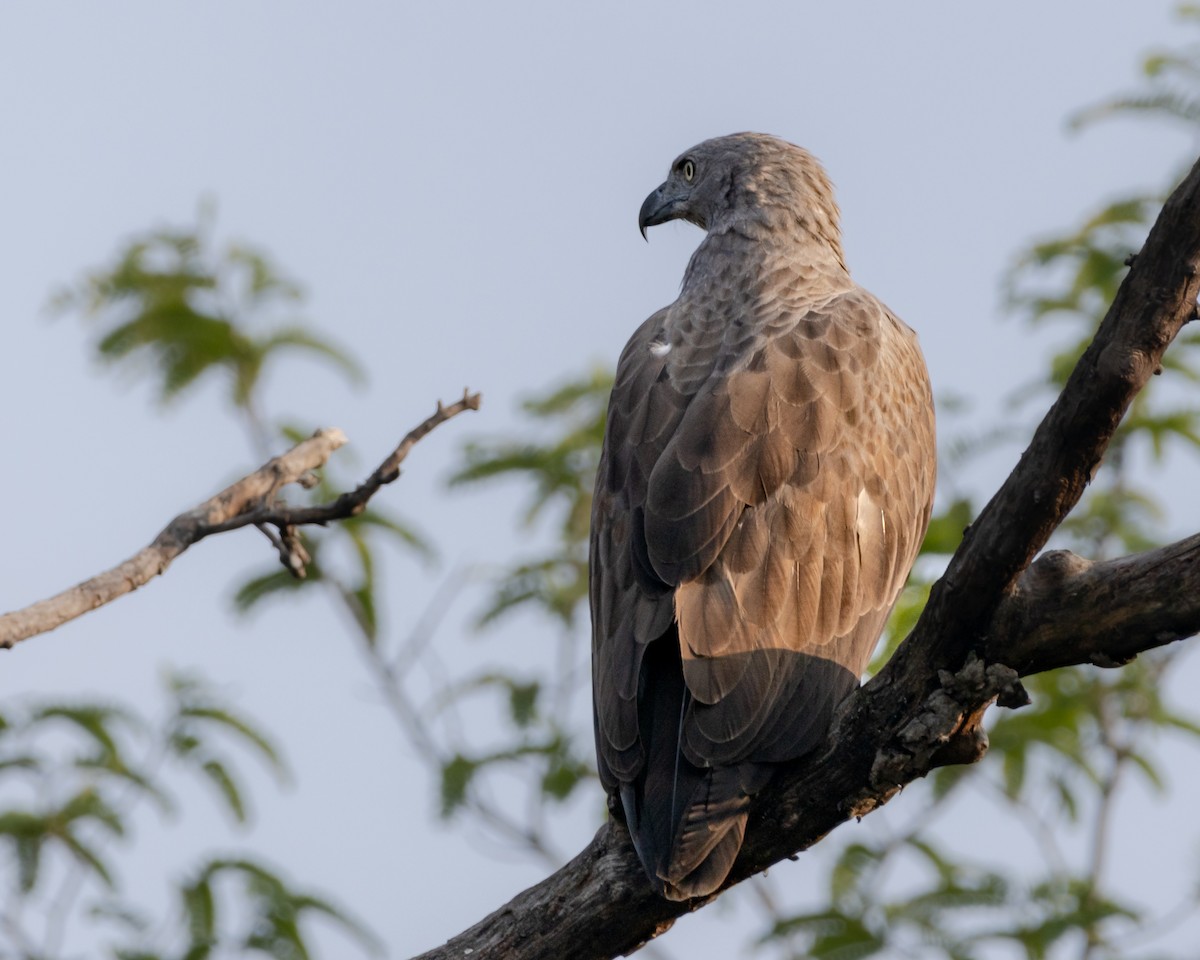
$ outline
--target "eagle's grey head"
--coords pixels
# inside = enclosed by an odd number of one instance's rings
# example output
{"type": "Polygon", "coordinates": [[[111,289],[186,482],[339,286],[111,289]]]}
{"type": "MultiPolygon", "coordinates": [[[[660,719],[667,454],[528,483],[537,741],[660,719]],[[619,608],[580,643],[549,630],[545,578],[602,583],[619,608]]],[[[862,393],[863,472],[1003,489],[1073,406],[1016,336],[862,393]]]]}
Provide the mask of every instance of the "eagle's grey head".
{"type": "Polygon", "coordinates": [[[740,221],[761,221],[773,227],[793,226],[829,245],[840,255],[839,211],[834,200],[832,185],[820,164],[808,151],[775,137],[756,133],[740,133],[704,141],[680,155],[673,163],[668,178],[647,197],[639,212],[638,225],[644,237],[647,227],[679,218],[695,224],[711,233],[735,226],[740,221]]]}

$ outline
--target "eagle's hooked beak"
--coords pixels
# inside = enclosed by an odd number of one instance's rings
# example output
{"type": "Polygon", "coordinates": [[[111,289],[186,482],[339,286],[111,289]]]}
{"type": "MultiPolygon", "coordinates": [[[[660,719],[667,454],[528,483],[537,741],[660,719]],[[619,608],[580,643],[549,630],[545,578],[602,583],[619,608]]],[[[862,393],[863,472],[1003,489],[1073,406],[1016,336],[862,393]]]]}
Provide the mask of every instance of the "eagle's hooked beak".
{"type": "Polygon", "coordinates": [[[682,215],[688,194],[676,192],[678,186],[667,180],[647,196],[640,209],[638,219],[639,230],[644,239],[648,239],[645,228],[675,219],[682,215]]]}

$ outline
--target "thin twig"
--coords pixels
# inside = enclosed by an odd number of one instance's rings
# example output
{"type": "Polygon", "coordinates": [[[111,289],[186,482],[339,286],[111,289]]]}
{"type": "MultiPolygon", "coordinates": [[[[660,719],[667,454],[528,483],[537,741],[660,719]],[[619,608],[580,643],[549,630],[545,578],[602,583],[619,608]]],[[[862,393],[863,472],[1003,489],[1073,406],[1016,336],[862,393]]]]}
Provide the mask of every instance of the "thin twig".
{"type": "Polygon", "coordinates": [[[211,534],[252,524],[267,523],[277,526],[323,525],[360,514],[372,496],[383,486],[396,480],[400,474],[400,466],[414,445],[441,424],[466,410],[479,410],[482,395],[465,392],[460,400],[448,406],[438,403],[436,412],[407,434],[396,448],[363,483],[353,490],[342,494],[331,503],[315,506],[293,508],[268,502],[215,526],[211,534]]]}

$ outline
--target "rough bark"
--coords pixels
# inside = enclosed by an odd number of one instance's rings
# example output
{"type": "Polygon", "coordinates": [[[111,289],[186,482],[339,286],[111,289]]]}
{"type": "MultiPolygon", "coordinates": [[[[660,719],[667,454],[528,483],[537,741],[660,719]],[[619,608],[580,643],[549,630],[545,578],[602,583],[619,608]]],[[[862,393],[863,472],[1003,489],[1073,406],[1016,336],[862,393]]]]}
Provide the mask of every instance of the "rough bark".
{"type": "Polygon", "coordinates": [[[1025,674],[1087,661],[1101,667],[1118,667],[1134,659],[1140,652],[1200,633],[1200,533],[1162,548],[1106,562],[1092,562],[1067,551],[1050,551],[1039,558],[1019,579],[1015,588],[997,613],[995,628],[985,647],[985,656],[1000,657],[1025,674]]]}
{"type": "MultiPolygon", "coordinates": [[[[746,840],[727,887],[805,849],[850,818],[863,816],[892,798],[904,785],[945,763],[976,761],[987,747],[979,720],[991,702],[1019,706],[1025,696],[1018,677],[1070,664],[1118,665],[1147,649],[1200,632],[1200,535],[1150,553],[1097,564],[1057,551],[1029,564],[1083,493],[1129,404],[1159,367],[1163,353],[1185,323],[1195,318],[1200,277],[1200,161],[1166,204],[1092,343],[1013,471],[964,537],[912,634],[878,675],[848,699],[823,750],[758,795],[746,840]]],[[[623,824],[610,820],[575,860],[420,960],[472,958],[599,960],[631,952],[706,901],[675,903],[657,897],[646,882],[623,824]]]]}

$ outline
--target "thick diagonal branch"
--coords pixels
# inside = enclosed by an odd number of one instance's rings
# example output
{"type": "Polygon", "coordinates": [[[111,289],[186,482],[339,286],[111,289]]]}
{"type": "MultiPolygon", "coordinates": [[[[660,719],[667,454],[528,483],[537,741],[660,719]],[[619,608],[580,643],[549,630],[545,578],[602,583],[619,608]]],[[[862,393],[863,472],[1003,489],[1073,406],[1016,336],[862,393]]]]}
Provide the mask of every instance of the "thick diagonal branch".
{"type": "MultiPolygon", "coordinates": [[[[979,717],[990,701],[1020,699],[1018,673],[1032,673],[1071,663],[1125,661],[1138,652],[1200,630],[1198,538],[1113,564],[1087,565],[1052,555],[1017,581],[1082,494],[1129,404],[1158,368],[1165,349],[1195,313],[1200,281],[1200,162],[1169,199],[1095,338],[1013,472],[968,532],[915,629],[881,673],[848,700],[823,752],[756,798],[745,844],[727,883],[733,884],[811,845],[844,821],[868,813],[940,763],[977,757],[981,751],[979,717]]],[[[704,904],[670,902],[656,896],[646,882],[623,825],[610,821],[572,862],[448,943],[422,956],[422,960],[470,957],[474,960],[547,960],[564,956],[595,960],[627,953],[669,927],[677,916],[704,904]]]]}
{"type": "Polygon", "coordinates": [[[201,504],[173,519],[148,546],[117,566],[49,598],[0,616],[0,648],[12,648],[16,643],[50,630],[137,589],[164,572],[181,553],[207,536],[249,525],[273,524],[286,534],[272,539],[282,552],[295,557],[295,548],[283,549],[292,528],[306,524],[322,524],[359,514],[379,488],[397,479],[401,463],[415,444],[438,425],[466,410],[478,410],[482,397],[465,391],[463,398],[447,407],[439,403],[435,412],[410,432],[365,482],[327,505],[293,509],[277,502],[278,491],[291,483],[303,483],[311,471],[324,465],[335,450],[347,442],[344,434],[336,428],[321,430],[201,504]]]}
{"type": "Polygon", "coordinates": [[[1184,325],[1195,318],[1200,284],[1200,160],[1167,201],[1094,338],[1010,475],[965,535],[946,572],[933,589],[925,613],[897,657],[901,664],[909,656],[917,656],[928,665],[958,663],[985,636],[998,604],[1081,497],[1129,405],[1161,365],[1162,356],[1184,325]]]}

